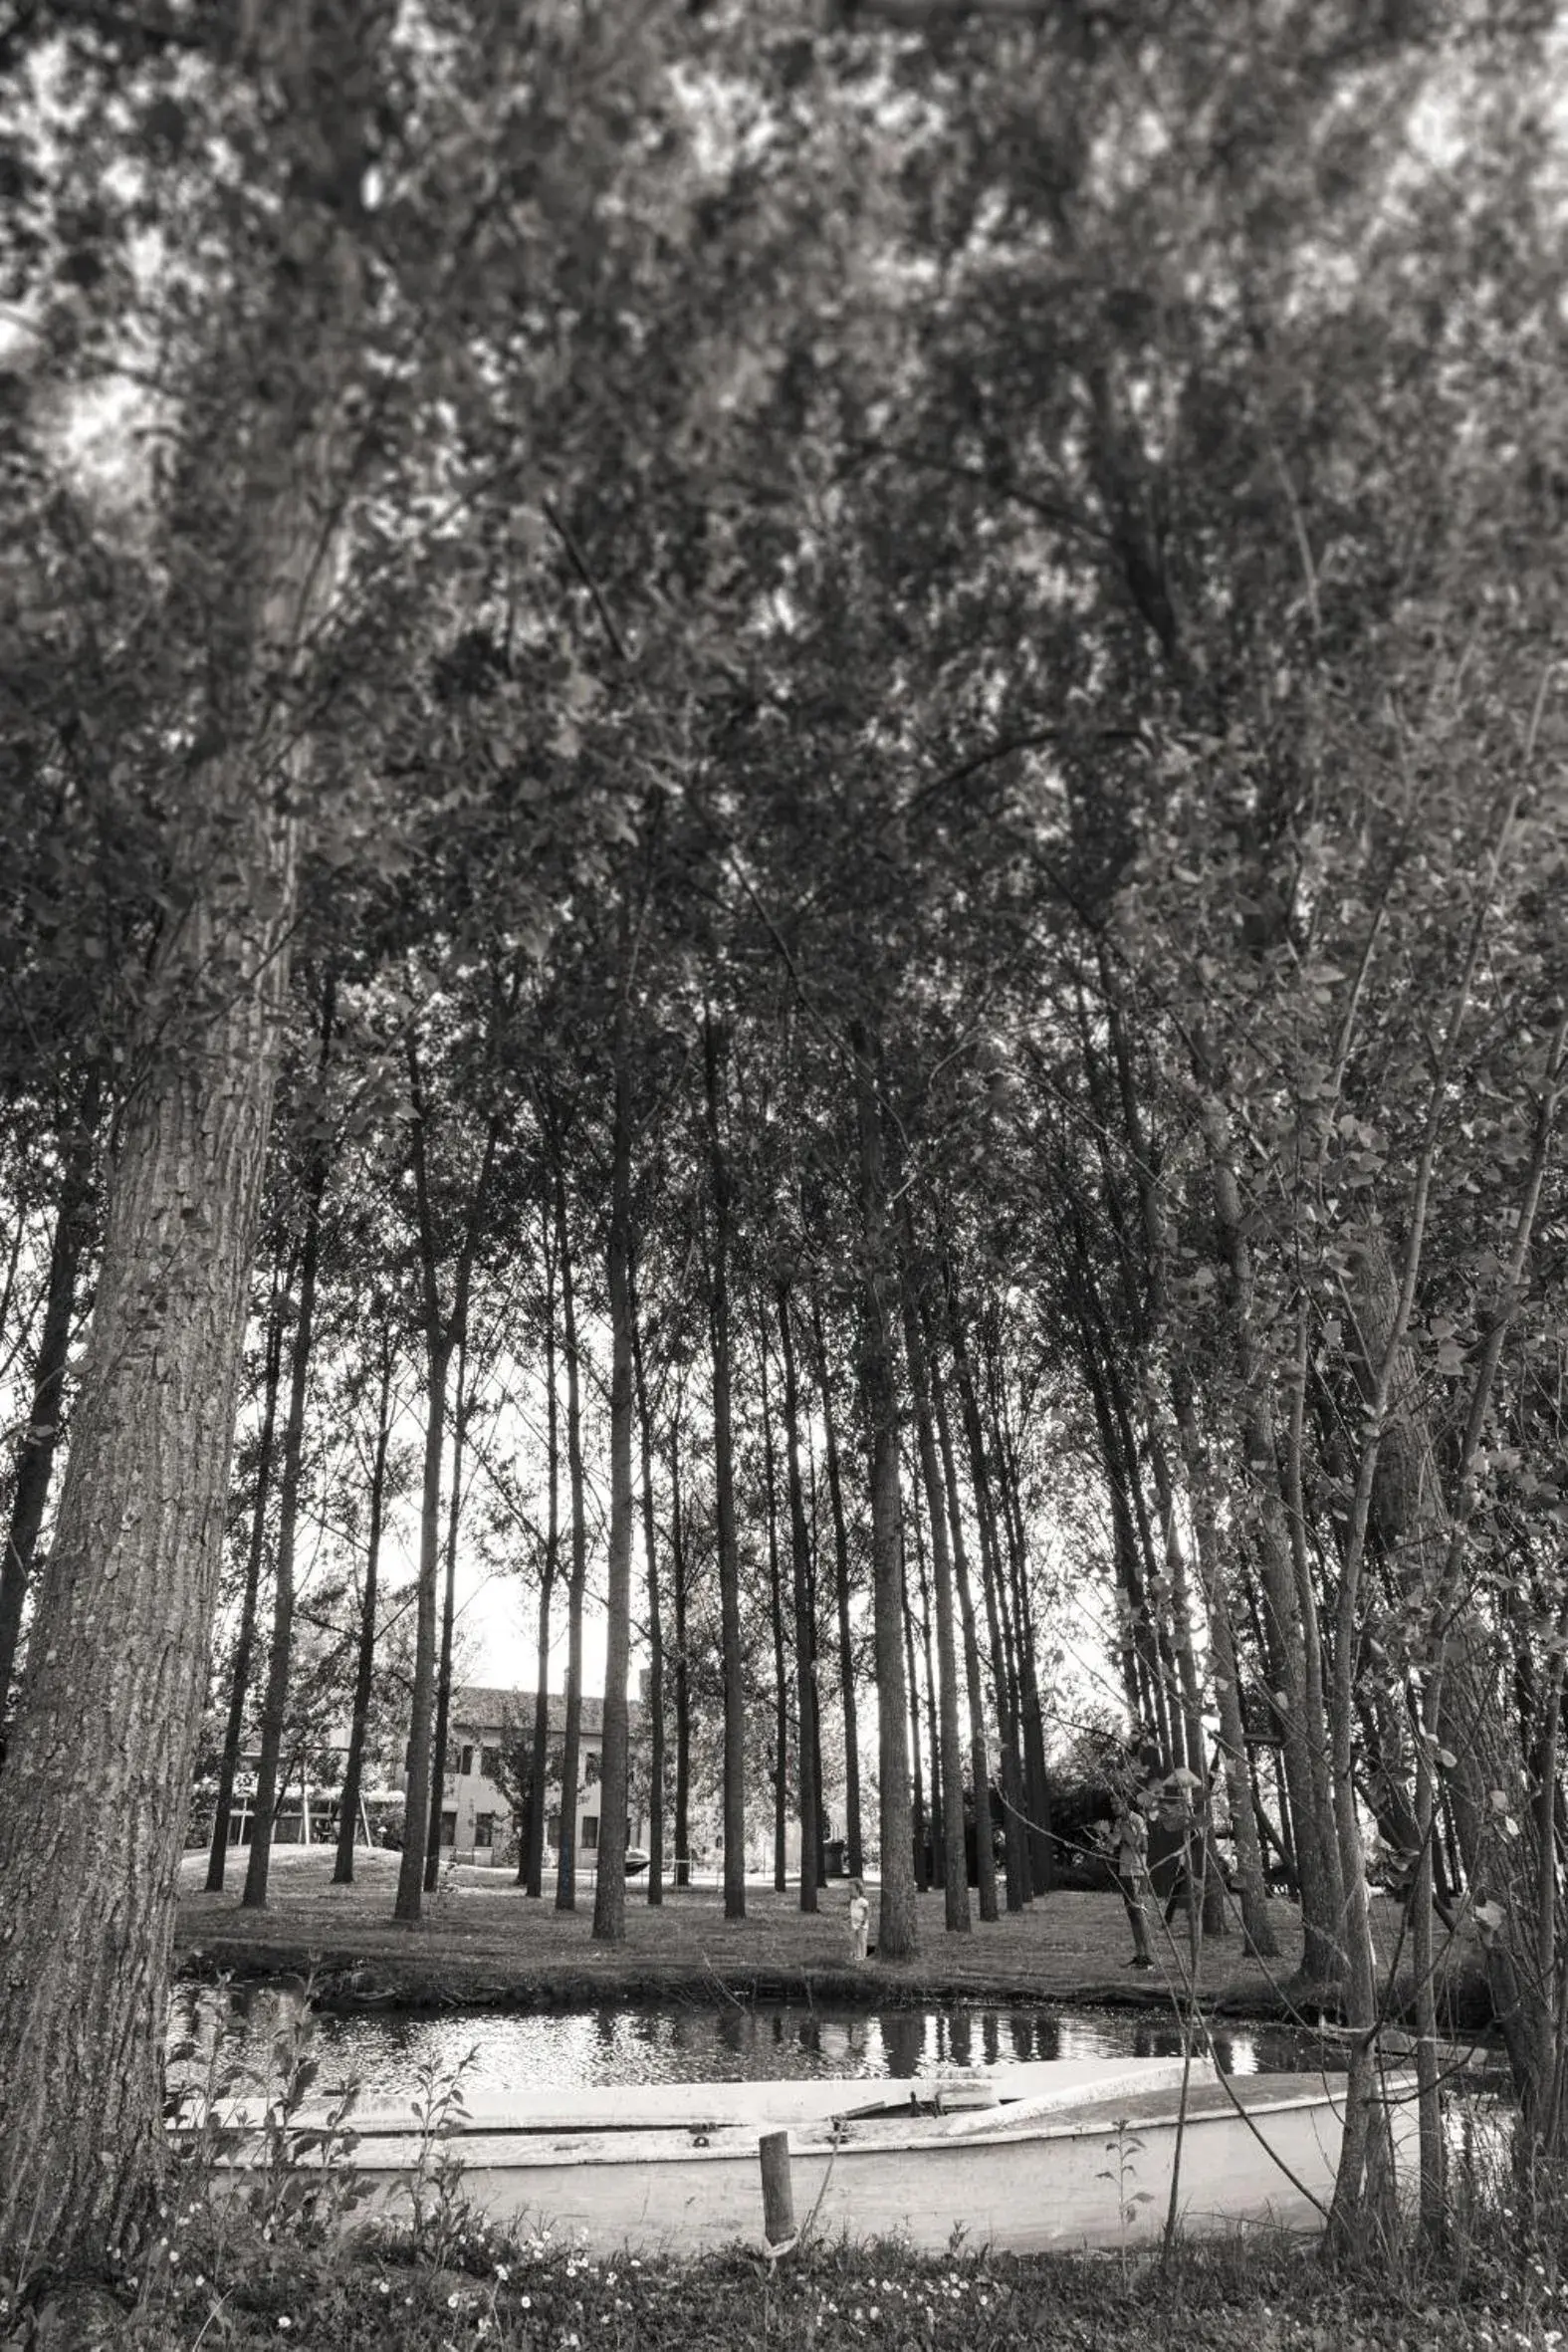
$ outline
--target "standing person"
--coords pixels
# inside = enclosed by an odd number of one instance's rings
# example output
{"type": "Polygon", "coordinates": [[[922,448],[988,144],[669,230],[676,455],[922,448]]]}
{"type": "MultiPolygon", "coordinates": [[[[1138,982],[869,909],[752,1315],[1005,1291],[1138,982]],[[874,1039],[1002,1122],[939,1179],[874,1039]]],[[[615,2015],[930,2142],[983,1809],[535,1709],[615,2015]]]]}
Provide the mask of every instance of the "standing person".
{"type": "Polygon", "coordinates": [[[863,1963],[867,1957],[869,1918],[869,1906],[860,1880],[852,1879],[849,1885],[848,1921],[851,1941],[850,1959],[853,1964],[863,1963]]]}
{"type": "Polygon", "coordinates": [[[1137,1796],[1119,1795],[1113,1823],[1117,1883],[1126,1909],[1134,1943],[1134,1956],[1126,1965],[1139,1969],[1150,1969],[1153,1965],[1144,1899],[1149,1889],[1147,1824],[1137,1796]]]}

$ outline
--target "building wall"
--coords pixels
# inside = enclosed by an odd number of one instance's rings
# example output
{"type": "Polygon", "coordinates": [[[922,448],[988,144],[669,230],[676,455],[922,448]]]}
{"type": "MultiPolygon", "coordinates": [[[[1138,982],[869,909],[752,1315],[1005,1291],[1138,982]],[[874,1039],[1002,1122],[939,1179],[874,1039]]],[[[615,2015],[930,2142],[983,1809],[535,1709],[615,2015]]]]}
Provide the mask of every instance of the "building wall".
{"type": "MultiPolygon", "coordinates": [[[[487,1750],[498,1751],[503,1737],[499,1725],[479,1730],[460,1727],[449,1744],[449,1758],[456,1767],[443,1781],[442,1847],[457,1860],[500,1863],[513,1827],[510,1803],[485,1767],[487,1750]]],[[[582,1739],[575,1848],[579,1872],[595,1866],[601,1820],[601,1742],[596,1738],[582,1739]]],[[[552,1860],[559,1846],[560,1787],[551,1782],[547,1791],[547,1847],[552,1860]]],[[[648,1830],[646,1818],[634,1812],[628,1823],[628,1846],[646,1847],[648,1830]]]]}

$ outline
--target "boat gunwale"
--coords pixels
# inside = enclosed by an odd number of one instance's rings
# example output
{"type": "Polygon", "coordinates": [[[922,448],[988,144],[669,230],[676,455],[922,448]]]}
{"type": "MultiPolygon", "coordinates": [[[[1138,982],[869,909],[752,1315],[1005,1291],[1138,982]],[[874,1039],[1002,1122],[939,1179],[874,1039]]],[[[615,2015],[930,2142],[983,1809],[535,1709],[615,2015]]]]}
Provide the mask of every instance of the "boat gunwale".
{"type": "MultiPolygon", "coordinates": [[[[1195,2130],[1222,2123],[1243,2126],[1267,2116],[1326,2108],[1342,2124],[1344,2102],[1327,2087],[1237,2104],[1188,2106],[1181,2112],[1015,2123],[948,2138],[929,2130],[860,2138],[797,2138],[795,2125],[784,2124],[791,2158],[817,2161],[941,2155],[961,2160],[968,2151],[1111,2137],[1128,2132],[1195,2130]]],[[[487,2131],[448,2134],[440,2140],[441,2153],[456,2155],[469,2172],[508,2174],[569,2169],[643,2168],[653,2165],[757,2162],[759,2126],[731,2124],[711,2136],[699,2132],[676,2143],[692,2126],[651,2127],[614,2136],[566,2130],[549,2147],[544,2133],[487,2131]],[[493,2158],[479,2152],[486,2142],[508,2141],[505,2153],[493,2158]]],[[[349,2171],[379,2175],[406,2175],[413,2170],[424,2144],[416,2132],[365,2136],[382,2142],[365,2156],[357,2140],[343,2158],[349,2171]],[[388,2142],[405,2151],[394,2158],[388,2142]]],[[[238,2173],[262,2168],[268,2160],[264,2150],[224,2152],[219,2168],[238,2173]]],[[[323,2170],[335,2159],[333,2150],[313,2147],[296,2160],[297,2169],[323,2170]]]]}

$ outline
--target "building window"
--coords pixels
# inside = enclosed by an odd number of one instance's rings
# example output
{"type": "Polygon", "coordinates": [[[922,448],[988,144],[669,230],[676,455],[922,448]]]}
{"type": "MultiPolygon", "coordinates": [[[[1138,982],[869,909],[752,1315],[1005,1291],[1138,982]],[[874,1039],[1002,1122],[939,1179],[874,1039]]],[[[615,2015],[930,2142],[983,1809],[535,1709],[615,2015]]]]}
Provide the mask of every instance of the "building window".
{"type": "Polygon", "coordinates": [[[599,1820],[597,1816],[583,1815],[581,1826],[581,1845],[584,1852],[596,1851],[598,1840],[599,1820]]]}
{"type": "Polygon", "coordinates": [[[600,1769],[600,1757],[598,1752],[589,1749],[585,1752],[583,1767],[583,1783],[585,1787],[591,1787],[598,1781],[600,1769]]]}
{"type": "Polygon", "coordinates": [[[459,1773],[463,1776],[471,1775],[473,1768],[474,1749],[472,1745],[464,1745],[460,1753],[459,1773]]]}
{"type": "Polygon", "coordinates": [[[553,1849],[559,1848],[560,1838],[560,1816],[559,1809],[552,1809],[546,1815],[546,1832],[547,1842],[553,1849]]]}
{"type": "Polygon", "coordinates": [[[484,1746],[481,1750],[481,1774],[492,1781],[498,1779],[501,1768],[501,1751],[499,1746],[484,1746]]]}
{"type": "Polygon", "coordinates": [[[495,1818],[494,1813],[487,1812],[476,1814],[474,1841],[476,1849],[493,1847],[495,1818]]]}
{"type": "Polygon", "coordinates": [[[454,1810],[443,1810],[441,1817],[440,1843],[444,1847],[455,1847],[457,1815],[454,1810]]]}

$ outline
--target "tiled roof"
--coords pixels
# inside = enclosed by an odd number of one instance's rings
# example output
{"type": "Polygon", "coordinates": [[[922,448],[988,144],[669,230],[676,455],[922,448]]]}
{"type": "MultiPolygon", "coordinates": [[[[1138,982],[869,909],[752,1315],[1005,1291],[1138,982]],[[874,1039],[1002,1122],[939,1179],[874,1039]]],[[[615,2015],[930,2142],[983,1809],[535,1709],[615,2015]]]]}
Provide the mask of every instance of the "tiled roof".
{"type": "MultiPolygon", "coordinates": [[[[450,1714],[451,1732],[498,1732],[507,1720],[519,1729],[532,1730],[535,1713],[535,1694],[531,1691],[485,1686],[461,1686],[453,1690],[450,1714]]],[[[584,1695],[581,1702],[581,1733],[584,1738],[601,1738],[603,1728],[603,1703],[601,1697],[584,1695]]],[[[552,1737],[562,1736],[565,1728],[565,1700],[563,1694],[552,1693],[549,1698],[549,1724],[552,1737]]],[[[635,1738],[641,1729],[643,1710],[636,1701],[628,1702],[631,1735],[635,1738]]]]}

